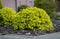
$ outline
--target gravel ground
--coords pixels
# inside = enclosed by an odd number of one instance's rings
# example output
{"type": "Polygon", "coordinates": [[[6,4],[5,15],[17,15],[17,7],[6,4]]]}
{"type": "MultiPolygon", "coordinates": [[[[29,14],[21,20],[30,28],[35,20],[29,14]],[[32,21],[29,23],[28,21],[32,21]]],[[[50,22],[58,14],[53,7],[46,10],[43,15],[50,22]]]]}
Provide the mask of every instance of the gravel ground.
{"type": "Polygon", "coordinates": [[[36,30],[38,31],[26,30],[16,30],[14,31],[12,27],[13,26],[6,26],[8,27],[4,26],[0,26],[0,31],[1,35],[12,34],[23,35],[27,35],[31,36],[32,34],[32,36],[43,35],[48,34],[53,32],[55,31],[40,31],[36,30]]]}

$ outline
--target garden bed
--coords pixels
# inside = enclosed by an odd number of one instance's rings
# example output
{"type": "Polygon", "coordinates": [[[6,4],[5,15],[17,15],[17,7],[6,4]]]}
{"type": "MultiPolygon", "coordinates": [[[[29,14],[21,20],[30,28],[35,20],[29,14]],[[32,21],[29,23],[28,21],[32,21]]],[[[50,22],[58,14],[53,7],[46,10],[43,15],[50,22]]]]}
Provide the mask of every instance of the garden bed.
{"type": "Polygon", "coordinates": [[[1,17],[0,22],[1,20],[0,25],[0,31],[1,35],[12,34],[23,35],[27,35],[31,36],[29,35],[33,36],[42,35],[55,32],[58,31],[59,31],[60,28],[59,27],[58,28],[56,24],[56,26],[54,25],[53,27],[53,24],[49,16],[45,11],[45,10],[34,7],[35,8],[30,7],[32,8],[28,8],[23,10],[19,12],[18,13],[18,14],[12,9],[10,8],[5,8],[1,9],[0,14],[1,14],[0,19],[1,17]],[[14,11],[14,13],[12,12],[14,11]],[[30,11],[29,12],[29,10],[30,10],[30,11]],[[37,12],[38,12],[38,13],[37,14],[37,12]],[[10,27],[10,25],[11,25],[11,26],[10,27]]]}
{"type": "Polygon", "coordinates": [[[59,21],[53,20],[54,26],[54,30],[50,31],[43,31],[35,30],[37,31],[29,30],[14,30],[12,26],[0,26],[0,35],[5,35],[9,34],[22,35],[35,36],[43,35],[48,34],[59,32],[60,32],[60,28],[58,24],[59,21]]]}
{"type": "Polygon", "coordinates": [[[52,33],[59,32],[58,30],[56,31],[57,30],[53,31],[43,31],[35,30],[37,31],[29,30],[13,30],[13,27],[9,26],[0,26],[0,35],[4,35],[11,34],[22,35],[35,36],[48,34],[52,33]]]}

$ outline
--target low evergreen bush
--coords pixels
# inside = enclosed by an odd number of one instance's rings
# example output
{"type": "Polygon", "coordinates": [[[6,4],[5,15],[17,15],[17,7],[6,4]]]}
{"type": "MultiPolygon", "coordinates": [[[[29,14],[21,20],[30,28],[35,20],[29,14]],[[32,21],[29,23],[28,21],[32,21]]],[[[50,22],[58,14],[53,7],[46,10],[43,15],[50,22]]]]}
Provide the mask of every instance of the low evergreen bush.
{"type": "Polygon", "coordinates": [[[11,8],[4,8],[0,9],[0,26],[13,26],[15,30],[16,29],[18,28],[17,25],[18,27],[17,23],[18,19],[17,21],[17,16],[18,16],[15,11],[11,8]]]}
{"type": "Polygon", "coordinates": [[[32,8],[28,8],[24,9],[21,11],[17,13],[12,9],[10,8],[4,8],[0,9],[0,26],[12,26],[14,30],[18,30],[16,29],[21,30],[43,30],[41,31],[45,30],[48,31],[53,29],[53,25],[51,21],[49,16],[48,15],[45,11],[45,10],[34,7],[35,8],[30,7],[32,8]]]}
{"type": "Polygon", "coordinates": [[[32,30],[43,30],[41,31],[46,30],[48,31],[53,29],[53,25],[51,21],[49,16],[48,15],[45,11],[45,10],[34,7],[35,8],[30,7],[32,8],[28,8],[24,9],[18,13],[19,17],[19,21],[20,19],[19,24],[20,24],[19,29],[23,29],[32,30]]]}

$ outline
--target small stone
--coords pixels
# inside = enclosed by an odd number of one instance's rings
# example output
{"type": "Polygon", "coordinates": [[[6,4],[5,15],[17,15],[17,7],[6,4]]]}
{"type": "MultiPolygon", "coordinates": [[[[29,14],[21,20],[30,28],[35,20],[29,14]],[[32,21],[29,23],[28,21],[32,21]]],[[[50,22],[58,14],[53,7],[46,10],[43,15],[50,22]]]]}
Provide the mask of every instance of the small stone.
{"type": "Polygon", "coordinates": [[[32,33],[28,32],[30,33],[26,33],[26,35],[30,35],[32,33]]]}
{"type": "Polygon", "coordinates": [[[15,34],[20,35],[25,35],[22,33],[18,32],[15,34]]]}

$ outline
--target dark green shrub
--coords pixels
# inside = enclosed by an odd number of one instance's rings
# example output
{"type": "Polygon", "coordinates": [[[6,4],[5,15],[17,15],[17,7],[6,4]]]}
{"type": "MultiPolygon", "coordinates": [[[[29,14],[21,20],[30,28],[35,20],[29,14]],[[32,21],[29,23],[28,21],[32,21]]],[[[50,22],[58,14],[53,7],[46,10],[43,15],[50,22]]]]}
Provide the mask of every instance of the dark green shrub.
{"type": "Polygon", "coordinates": [[[0,1],[0,9],[2,9],[2,5],[1,0],[0,1]]]}
{"type": "Polygon", "coordinates": [[[53,19],[57,16],[56,11],[57,6],[57,2],[53,0],[35,0],[35,4],[34,2],[35,6],[36,7],[41,8],[45,10],[46,10],[46,11],[51,18],[53,19]]]}
{"type": "Polygon", "coordinates": [[[0,26],[13,26],[14,28],[14,30],[18,28],[17,25],[18,27],[17,22],[17,16],[18,16],[15,11],[11,8],[2,8],[0,11],[0,26]]]}
{"type": "Polygon", "coordinates": [[[20,23],[19,29],[23,29],[34,30],[47,30],[48,31],[53,29],[53,25],[50,19],[50,18],[46,12],[42,9],[40,9],[35,7],[33,8],[27,8],[19,12],[18,14],[20,18],[19,24],[20,23]]]}
{"type": "Polygon", "coordinates": [[[22,10],[23,9],[25,9],[29,6],[25,5],[22,5],[18,7],[18,12],[22,10]]]}

